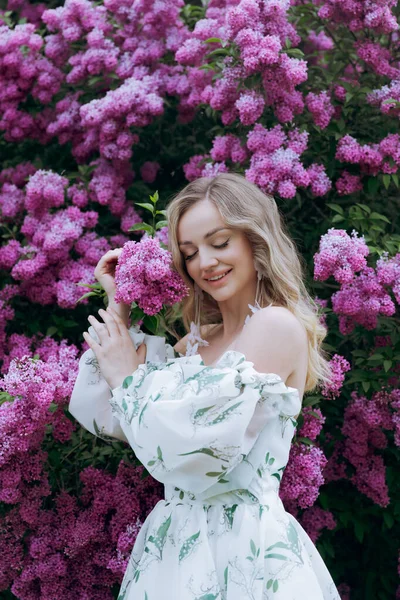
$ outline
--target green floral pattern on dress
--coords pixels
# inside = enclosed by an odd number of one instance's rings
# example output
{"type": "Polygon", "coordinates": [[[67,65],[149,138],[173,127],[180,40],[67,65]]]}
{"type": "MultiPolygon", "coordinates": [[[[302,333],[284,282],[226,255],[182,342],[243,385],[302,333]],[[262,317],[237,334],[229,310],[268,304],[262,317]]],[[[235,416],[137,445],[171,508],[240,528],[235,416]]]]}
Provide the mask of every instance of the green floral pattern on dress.
{"type": "Polygon", "coordinates": [[[314,545],[296,520],[285,511],[278,495],[280,482],[287,462],[301,404],[297,390],[287,387],[278,375],[257,373],[239,352],[226,352],[215,367],[205,367],[199,356],[184,357],[166,362],[143,365],[112,392],[111,407],[136,455],[154,477],[165,485],[165,500],[159,502],[147,518],[137,537],[117,600],[300,600],[341,600],[332,579],[314,545]]]}

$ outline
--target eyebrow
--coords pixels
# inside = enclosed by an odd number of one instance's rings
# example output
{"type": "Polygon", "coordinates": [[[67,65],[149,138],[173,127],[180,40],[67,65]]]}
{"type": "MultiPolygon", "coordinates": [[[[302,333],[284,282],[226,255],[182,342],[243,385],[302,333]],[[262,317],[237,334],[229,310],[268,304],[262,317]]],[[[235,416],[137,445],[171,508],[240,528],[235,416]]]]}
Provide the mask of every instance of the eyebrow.
{"type": "MultiPolygon", "coordinates": [[[[213,229],[204,235],[204,239],[206,239],[210,237],[217,232],[229,229],[228,227],[218,227],[213,229]]],[[[180,246],[187,245],[193,245],[193,242],[189,241],[181,241],[183,242],[178,242],[179,247],[180,246]]]]}

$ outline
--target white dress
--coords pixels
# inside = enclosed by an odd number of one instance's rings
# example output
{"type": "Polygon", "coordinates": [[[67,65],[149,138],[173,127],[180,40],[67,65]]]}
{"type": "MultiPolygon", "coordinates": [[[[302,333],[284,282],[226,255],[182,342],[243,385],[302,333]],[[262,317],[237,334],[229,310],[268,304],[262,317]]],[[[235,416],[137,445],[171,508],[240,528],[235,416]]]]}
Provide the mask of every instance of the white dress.
{"type": "MultiPolygon", "coordinates": [[[[78,376],[70,402],[70,412],[88,429],[106,440],[108,436],[126,440],[149,472],[165,486],[165,499],[158,502],[145,521],[136,540],[117,600],[341,600],[336,587],[322,559],[311,540],[295,518],[285,511],[278,494],[281,477],[287,462],[301,404],[298,391],[285,385],[279,375],[257,373],[241,352],[226,351],[213,368],[205,366],[199,355],[168,359],[174,351],[160,338],[146,336],[148,362],[141,366],[118,387],[111,391],[102,377],[92,351],[88,350],[81,357],[78,376]]],[[[143,340],[143,335],[132,327],[129,332],[137,347],[143,340]]]]}

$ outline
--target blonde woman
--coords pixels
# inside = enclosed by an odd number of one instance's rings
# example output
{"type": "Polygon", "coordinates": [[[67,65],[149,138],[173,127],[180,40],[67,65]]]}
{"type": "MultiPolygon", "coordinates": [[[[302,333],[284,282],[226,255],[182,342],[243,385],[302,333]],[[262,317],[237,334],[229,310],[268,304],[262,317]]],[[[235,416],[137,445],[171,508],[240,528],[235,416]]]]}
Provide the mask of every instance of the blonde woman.
{"type": "Polygon", "coordinates": [[[285,231],[275,201],[238,174],[220,174],[213,178],[200,178],[186,186],[170,203],[167,211],[170,246],[175,266],[192,291],[183,304],[183,318],[189,334],[175,345],[178,359],[164,341],[127,328],[128,308],[113,304],[113,268],[119,249],[103,257],[94,272],[109,293],[110,307],[100,313],[103,323],[91,316],[91,335],[84,334],[90,348],[82,358],[70,406],[71,413],[93,433],[125,439],[151,474],[165,485],[165,499],[158,503],[145,521],[135,543],[118,599],[128,600],[339,600],[338,592],[325,565],[312,542],[296,520],[285,511],[278,494],[281,477],[286,466],[304,391],[330,379],[329,367],[320,347],[326,332],[318,319],[317,308],[304,287],[301,263],[293,242],[285,231]]]}

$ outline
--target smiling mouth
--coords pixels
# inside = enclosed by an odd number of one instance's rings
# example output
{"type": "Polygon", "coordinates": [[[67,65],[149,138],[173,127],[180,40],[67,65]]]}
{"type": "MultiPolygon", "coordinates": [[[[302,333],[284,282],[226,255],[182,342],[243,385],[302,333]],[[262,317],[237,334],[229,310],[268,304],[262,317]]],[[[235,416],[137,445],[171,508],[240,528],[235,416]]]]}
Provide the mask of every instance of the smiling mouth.
{"type": "Polygon", "coordinates": [[[221,281],[233,270],[231,269],[230,269],[223,274],[217,278],[215,279],[210,278],[205,280],[209,283],[213,283],[221,281]]]}

